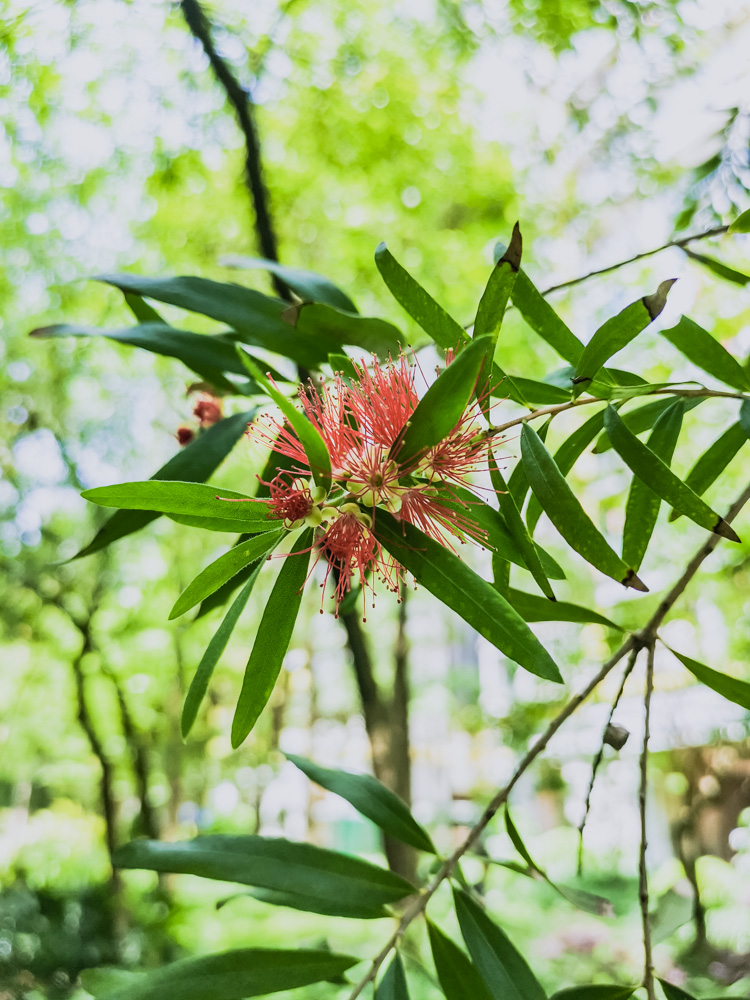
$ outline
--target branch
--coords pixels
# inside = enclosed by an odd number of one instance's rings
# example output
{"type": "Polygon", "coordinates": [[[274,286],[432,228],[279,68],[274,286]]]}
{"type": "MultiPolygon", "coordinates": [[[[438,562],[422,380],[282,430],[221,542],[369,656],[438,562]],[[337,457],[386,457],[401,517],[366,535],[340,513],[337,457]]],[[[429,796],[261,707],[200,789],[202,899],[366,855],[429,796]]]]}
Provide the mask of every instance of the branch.
{"type": "Polygon", "coordinates": [[[675,247],[683,249],[690,243],[726,233],[729,225],[722,225],[700,233],[690,235],[676,240],[672,240],[658,247],[637,254],[625,260],[587,273],[577,277],[544,289],[541,294],[545,296],[560,290],[575,286],[591,278],[611,272],[629,264],[656,254],[664,250],[675,247]]]}
{"type": "Polygon", "coordinates": [[[644,956],[644,972],[643,985],[647,993],[648,1000],[655,1000],[651,930],[649,911],[649,902],[648,879],[646,861],[647,837],[646,812],[648,760],[650,731],[650,711],[653,688],[655,641],[653,638],[648,648],[646,676],[646,688],[644,698],[644,731],[640,764],[639,812],[640,818],[639,881],[639,896],[643,934],[644,956]]]}
{"type": "MultiPolygon", "coordinates": [[[[579,406],[589,405],[597,403],[609,403],[605,398],[587,396],[539,408],[524,414],[502,424],[491,427],[487,434],[495,437],[514,427],[526,422],[546,416],[553,416],[579,406]]],[[[682,398],[728,398],[744,400],[750,399],[750,394],[702,388],[692,389],[666,388],[644,393],[642,398],[648,396],[671,395],[682,398]]]]}
{"type": "MultiPolygon", "coordinates": [[[[245,159],[246,181],[253,203],[256,219],[256,229],[262,254],[265,258],[275,261],[279,260],[276,237],[271,218],[268,191],[263,177],[259,135],[256,127],[253,102],[247,89],[242,86],[214,45],[211,34],[211,26],[199,0],[181,0],[180,5],[186,22],[192,34],[201,45],[219,82],[235,112],[239,126],[244,138],[246,152],[245,159]]],[[[292,298],[286,284],[274,274],[270,276],[278,297],[288,301],[292,298]]]]}
{"type": "MultiPolygon", "coordinates": [[[[628,637],[622,645],[602,667],[581,692],[573,697],[553,720],[520,762],[508,784],[497,793],[462,843],[443,864],[427,888],[414,898],[405,910],[397,927],[380,952],[376,955],[362,979],[358,982],[348,999],[355,1000],[375,978],[379,969],[388,955],[403,937],[410,924],[424,912],[430,900],[442,883],[452,876],[462,857],[476,842],[499,809],[505,804],[512,790],[525,772],[547,746],[557,731],[623,658],[633,650],[652,647],[658,629],[666,615],[682,594],[702,564],[719,543],[720,536],[711,534],[689,562],[684,572],[658,606],[655,613],[641,631],[628,637]]],[[[750,483],[728,511],[725,520],[731,523],[750,498],[750,483]]]]}
{"type": "Polygon", "coordinates": [[[582,874],[583,866],[583,834],[589,813],[592,794],[598,770],[604,755],[604,750],[607,740],[607,734],[612,722],[613,717],[623,693],[625,685],[635,665],[639,649],[634,648],[631,653],[622,677],[621,683],[613,702],[602,735],[600,748],[593,761],[590,781],[586,796],[583,815],[578,828],[579,836],[579,848],[577,870],[579,878],[582,874]]]}

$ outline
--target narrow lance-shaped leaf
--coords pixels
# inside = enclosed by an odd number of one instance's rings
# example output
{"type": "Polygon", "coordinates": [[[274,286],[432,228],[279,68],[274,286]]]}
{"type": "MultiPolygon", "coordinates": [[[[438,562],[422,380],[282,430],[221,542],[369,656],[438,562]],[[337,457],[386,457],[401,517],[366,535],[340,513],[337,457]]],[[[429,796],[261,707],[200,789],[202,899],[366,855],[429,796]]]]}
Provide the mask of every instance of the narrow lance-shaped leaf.
{"type": "MultiPolygon", "coordinates": [[[[673,403],[674,399],[669,396],[625,412],[618,410],[623,421],[632,433],[639,435],[653,427],[657,418],[673,403]]],[[[607,434],[603,432],[592,450],[593,454],[601,454],[611,449],[612,445],[607,434]]],[[[704,402],[703,398],[692,399],[683,397],[683,406],[685,413],[704,402]]],[[[602,409],[600,416],[603,422],[604,411],[602,409]]]]}
{"type": "Polygon", "coordinates": [[[303,303],[291,306],[282,314],[282,318],[297,330],[300,341],[313,343],[320,342],[328,344],[328,352],[348,343],[365,351],[383,356],[398,352],[404,335],[394,325],[377,317],[365,317],[353,312],[343,311],[325,303],[303,303]]]}
{"type": "Polygon", "coordinates": [[[473,960],[494,1000],[547,1000],[545,992],[533,974],[527,962],[514,946],[501,928],[495,924],[476,901],[462,889],[454,889],[454,902],[462,935],[473,960]]]}
{"type": "Polygon", "coordinates": [[[287,758],[294,764],[311,780],[351,803],[356,810],[369,819],[388,834],[423,851],[435,853],[435,848],[429,835],[413,817],[407,805],[393,792],[372,776],[324,768],[305,758],[286,753],[287,758]]]}
{"type": "Polygon", "coordinates": [[[199,277],[185,276],[170,278],[150,278],[122,273],[98,275],[97,279],[118,288],[124,293],[129,292],[204,315],[230,326],[244,343],[283,355],[306,367],[314,367],[325,361],[328,352],[339,341],[315,341],[299,337],[281,317],[288,305],[280,300],[234,283],[223,283],[199,277]]]}
{"type": "Polygon", "coordinates": [[[509,561],[505,559],[497,552],[492,552],[492,563],[493,585],[498,592],[505,600],[509,600],[509,595],[510,573],[511,565],[509,561]]]}
{"type": "Polygon", "coordinates": [[[490,450],[489,457],[489,466],[492,486],[497,495],[500,511],[503,515],[509,530],[521,553],[525,563],[543,593],[552,601],[556,600],[554,592],[544,571],[534,543],[528,533],[512,495],[496,463],[494,456],[490,450]]]}
{"type": "Polygon", "coordinates": [[[380,243],[375,252],[375,262],[384,281],[394,298],[431,338],[437,345],[445,350],[456,349],[458,345],[469,339],[466,332],[395,259],[388,249],[385,243],[380,243]]]}
{"type": "MultiPolygon", "coordinates": [[[[484,335],[489,335],[486,355],[481,367],[477,384],[478,395],[482,397],[491,382],[493,362],[499,333],[520,265],[522,253],[522,239],[518,223],[515,223],[509,247],[495,265],[479,303],[474,324],[473,334],[475,338],[484,335]]],[[[486,416],[489,411],[489,398],[484,398],[482,404],[486,416]]]]}
{"type": "MultiPolygon", "coordinates": [[[[522,461],[517,461],[515,466],[508,480],[508,489],[519,511],[522,510],[529,487],[528,479],[522,461]]],[[[539,428],[538,433],[540,440],[545,441],[552,422],[553,417],[549,417],[539,428]]]]}
{"type": "Polygon", "coordinates": [[[678,478],[660,458],[628,430],[615,410],[610,405],[605,412],[605,427],[615,449],[628,467],[660,497],[701,526],[733,541],[739,541],[739,537],[731,526],[678,478]]]}
{"type": "Polygon", "coordinates": [[[86,490],[81,494],[84,498],[102,506],[133,510],[142,510],[200,518],[218,517],[236,522],[236,530],[261,532],[277,526],[273,521],[269,522],[270,506],[265,503],[236,492],[201,483],[176,481],[148,480],[143,482],[126,483],[86,490]]]}
{"type": "Polygon", "coordinates": [[[125,291],[123,293],[126,304],[139,323],[166,323],[161,316],[151,305],[147,303],[143,297],[134,293],[125,291]]]}
{"type": "MultiPolygon", "coordinates": [[[[223,419],[207,430],[174,456],[154,474],[151,481],[184,481],[203,482],[209,478],[245,432],[248,423],[255,415],[256,409],[223,419]]],[[[157,512],[127,509],[118,511],[99,531],[91,543],[77,554],[76,559],[99,551],[116,541],[139,530],[161,515],[157,512]]]]}
{"type": "Polygon", "coordinates": [[[691,259],[705,267],[717,276],[732,283],[745,286],[750,282],[750,276],[710,257],[695,252],[685,247],[682,247],[684,253],[691,259]]]}
{"type": "Polygon", "coordinates": [[[220,266],[242,269],[256,269],[265,270],[281,279],[301,300],[305,301],[326,303],[340,309],[356,313],[356,307],[348,295],[326,277],[312,271],[288,267],[273,260],[233,254],[221,257],[219,261],[220,266]]]}
{"type": "MultiPolygon", "coordinates": [[[[726,469],[747,441],[748,437],[740,422],[736,422],[723,432],[700,457],[686,477],[685,482],[697,495],[702,496],[726,469]]],[[[680,512],[673,510],[670,516],[670,520],[675,520],[681,516],[680,512]]]]}
{"type": "Polygon", "coordinates": [[[375,991],[375,1000],[409,1000],[409,996],[406,979],[400,955],[396,952],[375,991]]]}
{"type": "Polygon", "coordinates": [[[408,422],[403,438],[395,446],[398,462],[403,464],[443,440],[455,427],[465,411],[476,387],[478,375],[489,345],[490,336],[474,338],[441,373],[419,402],[408,422]]]}
{"type": "MultiPolygon", "coordinates": [[[[625,562],[637,570],[640,566],[655,526],[662,500],[641,478],[634,474],[626,505],[622,555],[625,562]]],[[[669,467],[681,430],[684,410],[682,401],[678,399],[665,410],[657,420],[648,440],[647,447],[669,467]]]]}
{"type": "Polygon", "coordinates": [[[279,407],[301,441],[310,465],[311,471],[317,485],[323,486],[327,491],[331,485],[331,462],[327,447],[319,431],[263,373],[254,360],[250,358],[244,350],[238,346],[237,351],[242,362],[259,386],[272,400],[279,407]]]}
{"type": "Polygon", "coordinates": [[[447,1000],[492,1000],[492,996],[480,975],[476,967],[462,950],[433,923],[428,919],[427,924],[431,950],[440,985],[447,1000]]]}
{"type": "Polygon", "coordinates": [[[590,985],[582,985],[566,988],[558,991],[553,994],[550,1000],[628,1000],[637,989],[639,985],[625,986],[610,984],[592,984],[590,985]]]}
{"type": "Polygon", "coordinates": [[[528,866],[527,874],[541,878],[559,895],[568,902],[580,909],[601,916],[614,916],[612,903],[605,898],[574,887],[559,885],[551,880],[547,873],[531,857],[511,817],[509,810],[506,804],[505,815],[505,827],[512,844],[528,866]]]}
{"type": "Polygon", "coordinates": [[[379,511],[376,534],[383,545],[414,577],[417,582],[459,615],[508,657],[538,676],[560,682],[562,678],[555,662],[520,616],[497,591],[450,551],[409,524],[398,522],[384,511],[379,511]]]}
{"type": "Polygon", "coordinates": [[[750,232],[750,209],[745,211],[729,226],[728,231],[729,234],[738,234],[750,232]]]}
{"type": "Polygon", "coordinates": [[[183,739],[186,739],[195,721],[198,711],[207,691],[212,674],[246,605],[263,565],[263,560],[259,560],[247,567],[249,577],[229,609],[205,651],[197,668],[186,697],[181,716],[181,731],[183,739]]]}
{"type": "Polygon", "coordinates": [[[645,296],[627,307],[616,316],[608,320],[598,329],[585,347],[577,365],[576,375],[574,380],[578,392],[582,391],[597,374],[608,359],[627,345],[662,312],[670,289],[676,279],[670,279],[661,283],[654,294],[645,296]]]}
{"type": "Polygon", "coordinates": [[[304,843],[258,836],[211,835],[180,842],[168,842],[142,839],[133,841],[117,849],[113,861],[116,867],[193,875],[221,881],[229,881],[282,893],[296,902],[296,908],[311,912],[367,919],[385,916],[388,912],[383,908],[413,894],[414,887],[399,875],[358,858],[304,843]]]}
{"type": "Polygon", "coordinates": [[[666,1000],[696,1000],[696,998],[681,988],[664,980],[658,979],[659,982],[663,990],[666,1000]]]}
{"type": "Polygon", "coordinates": [[[302,987],[337,978],[361,960],[328,951],[255,949],[248,948],[181,960],[144,974],[131,975],[126,980],[121,976],[111,988],[95,993],[97,1000],[223,1000],[239,1000],[302,987]]]}
{"type": "Polygon", "coordinates": [[[307,530],[298,540],[295,554],[286,555],[263,614],[247,665],[232,725],[231,741],[233,749],[238,747],[249,734],[271,695],[289,644],[300,605],[309,562],[312,531],[307,530]]]}
{"type": "Polygon", "coordinates": [[[682,354],[699,367],[722,382],[742,392],[750,391],[750,379],[740,363],[711,334],[688,317],[683,316],[675,326],[659,332],[662,336],[676,347],[682,354]]]}
{"type": "MultiPolygon", "coordinates": [[[[572,469],[576,461],[603,427],[603,410],[587,420],[584,424],[571,434],[557,450],[554,455],[554,461],[563,476],[567,476],[572,469]]],[[[536,496],[532,495],[529,500],[526,516],[527,529],[532,536],[542,512],[542,508],[536,496]]],[[[544,441],[542,434],[542,428],[539,432],[540,440],[544,441]]],[[[523,467],[522,461],[519,466],[523,467]]]]}
{"type": "Polygon", "coordinates": [[[718,672],[693,659],[670,648],[670,650],[699,681],[714,690],[728,700],[733,702],[750,711],[750,683],[718,672]]]}
{"type": "Polygon", "coordinates": [[[505,596],[526,622],[558,621],[576,623],[594,623],[599,624],[622,631],[622,627],[593,610],[567,602],[559,601],[552,602],[535,594],[530,594],[510,588],[505,596]]]}
{"type": "Polygon", "coordinates": [[[536,288],[523,270],[519,270],[512,293],[512,300],[527,324],[563,358],[572,365],[577,365],[583,352],[583,345],[536,288]]]}
{"type": "Polygon", "coordinates": [[[178,599],[169,615],[170,620],[178,617],[198,604],[249,564],[268,556],[280,541],[284,534],[284,529],[278,529],[258,535],[234,547],[207,566],[188,586],[178,599]]]}
{"type": "Polygon", "coordinates": [[[628,567],[609,545],[588,516],[557,466],[534,430],[527,424],[523,424],[521,436],[522,456],[531,488],[553,524],[570,546],[597,569],[626,586],[643,591],[648,590],[632,568],[628,567]]]}

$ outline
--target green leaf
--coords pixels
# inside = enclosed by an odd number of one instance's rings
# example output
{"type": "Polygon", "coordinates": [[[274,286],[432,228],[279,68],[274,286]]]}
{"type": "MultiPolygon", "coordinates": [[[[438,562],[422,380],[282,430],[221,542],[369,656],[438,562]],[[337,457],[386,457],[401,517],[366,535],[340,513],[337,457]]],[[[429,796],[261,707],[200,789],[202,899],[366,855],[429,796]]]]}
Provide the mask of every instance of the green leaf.
{"type": "Polygon", "coordinates": [[[186,697],[181,716],[181,731],[183,739],[187,737],[195,721],[200,706],[208,688],[209,681],[245,606],[263,565],[263,561],[259,560],[247,567],[249,578],[229,609],[205,651],[197,668],[186,697]]]}
{"type": "MultiPolygon", "coordinates": [[[[555,452],[554,461],[563,476],[567,476],[572,469],[576,461],[603,427],[603,411],[599,411],[590,418],[567,438],[565,442],[555,452]]],[[[526,520],[528,532],[532,535],[542,513],[542,508],[536,496],[532,495],[527,508],[526,520]]],[[[539,436],[540,440],[545,441],[540,429],[539,436]]],[[[523,469],[523,462],[517,464],[523,469]]]]}
{"type": "Polygon", "coordinates": [[[465,953],[431,921],[427,918],[427,926],[433,959],[441,988],[447,1000],[493,1000],[477,969],[465,953]]]}
{"type": "Polygon", "coordinates": [[[697,999],[682,989],[666,981],[658,979],[667,1000],[695,1000],[697,999]]]}
{"type": "Polygon", "coordinates": [[[384,511],[378,511],[376,535],[391,555],[412,574],[417,582],[459,615],[505,655],[536,675],[562,683],[557,665],[520,616],[497,591],[451,552],[410,524],[400,523],[384,511]]]}
{"type": "MultiPolygon", "coordinates": [[[[474,338],[489,334],[486,355],[481,367],[477,385],[479,394],[483,393],[491,381],[493,363],[499,332],[520,265],[522,253],[522,240],[518,222],[514,226],[510,244],[507,250],[495,265],[479,303],[473,329],[474,338]]],[[[486,415],[489,409],[489,397],[484,402],[483,407],[486,415]]]]}
{"type": "Polygon", "coordinates": [[[453,430],[463,414],[475,390],[479,373],[491,339],[488,335],[474,339],[466,345],[448,366],[444,369],[419,402],[411,416],[402,440],[396,443],[398,463],[405,463],[440,442],[453,430]]]}
{"type": "Polygon", "coordinates": [[[551,602],[534,594],[530,594],[511,588],[506,598],[526,622],[559,621],[578,623],[594,623],[599,624],[622,631],[622,627],[596,612],[587,608],[566,602],[559,601],[551,602]]]}
{"type": "MultiPolygon", "coordinates": [[[[652,427],[656,420],[674,401],[672,397],[667,397],[644,405],[624,413],[618,410],[624,423],[633,434],[639,435],[652,427]]],[[[605,431],[599,438],[595,446],[591,451],[595,454],[602,454],[613,447],[605,431]]],[[[704,401],[701,397],[697,399],[683,399],[684,412],[687,412],[704,401]]],[[[604,410],[602,410],[599,415],[603,423],[604,410]]]]}
{"type": "Polygon", "coordinates": [[[346,312],[324,303],[304,303],[290,307],[283,315],[284,320],[296,328],[302,339],[312,343],[328,343],[328,354],[345,344],[352,345],[369,352],[385,356],[398,353],[404,335],[392,324],[379,318],[361,316],[354,312],[346,312]]]}
{"type": "Polygon", "coordinates": [[[540,406],[568,402],[571,398],[571,388],[564,388],[545,382],[541,382],[516,375],[512,376],[504,372],[495,364],[493,368],[492,384],[493,386],[492,395],[496,397],[507,397],[524,405],[540,406]]]}
{"type": "Polygon", "coordinates": [[[194,372],[218,387],[237,391],[236,385],[224,378],[222,373],[228,372],[244,375],[246,371],[237,357],[234,342],[220,335],[200,334],[178,329],[161,322],[147,322],[133,327],[110,331],[78,325],[60,324],[39,328],[31,331],[31,336],[42,338],[71,336],[82,337],[103,337],[118,343],[143,349],[156,354],[178,359],[194,372]]]}
{"type": "Polygon", "coordinates": [[[497,495],[500,512],[504,517],[509,531],[519,549],[525,563],[543,593],[552,601],[556,600],[554,592],[544,571],[535,545],[531,538],[521,517],[520,513],[505,481],[495,461],[494,456],[490,450],[488,458],[492,487],[497,495]]]}
{"type": "Polygon", "coordinates": [[[455,350],[458,345],[469,339],[466,332],[395,259],[384,243],[380,243],[375,252],[376,266],[393,297],[432,339],[438,346],[446,350],[451,349],[455,350]]]}
{"type": "MultiPolygon", "coordinates": [[[[732,461],[749,438],[739,421],[724,431],[709,447],[700,457],[687,476],[685,482],[697,495],[702,496],[706,491],[719,477],[732,461]]],[[[681,516],[680,512],[673,510],[670,516],[670,520],[675,520],[681,516]]]]}
{"type": "Polygon", "coordinates": [[[496,552],[492,552],[492,567],[493,585],[498,592],[505,600],[509,600],[510,569],[511,565],[509,561],[503,558],[496,552]]]}
{"type": "MultiPolygon", "coordinates": [[[[447,489],[440,492],[440,503],[469,519],[486,535],[486,544],[506,560],[527,569],[523,556],[513,539],[502,515],[467,489],[452,485],[447,489]]],[[[551,579],[565,579],[565,574],[553,557],[538,545],[535,546],[545,573],[551,579]]]]}
{"type": "Polygon", "coordinates": [[[355,313],[357,309],[352,300],[329,279],[312,271],[287,267],[274,260],[240,255],[226,255],[219,259],[220,266],[241,269],[256,269],[265,270],[277,276],[303,301],[326,303],[338,309],[355,313]]]}
{"type": "Polygon", "coordinates": [[[721,695],[728,700],[750,711],[750,683],[721,673],[712,669],[697,661],[668,647],[671,651],[698,680],[721,695]]]}
{"type": "Polygon", "coordinates": [[[112,994],[117,990],[135,985],[138,981],[144,979],[147,973],[139,971],[129,970],[112,967],[101,967],[83,970],[80,974],[81,983],[86,992],[97,998],[112,994]]]}
{"type": "Polygon", "coordinates": [[[234,547],[207,566],[188,586],[178,599],[169,615],[170,620],[179,617],[213,593],[226,582],[231,579],[244,567],[269,555],[285,534],[283,527],[256,536],[234,547]]]}
{"type": "Polygon", "coordinates": [[[235,530],[260,532],[276,526],[268,521],[271,510],[268,504],[240,493],[201,483],[177,481],[147,480],[91,489],[83,492],[82,497],[102,506],[133,510],[142,510],[200,518],[217,517],[235,522],[235,530]]]}
{"type": "Polygon", "coordinates": [[[530,328],[546,341],[560,356],[572,365],[577,365],[584,350],[583,345],[562,320],[533,284],[522,269],[517,276],[512,295],[513,302],[530,328]]]}
{"type": "Polygon", "coordinates": [[[675,326],[669,329],[660,331],[661,335],[672,344],[691,361],[706,372],[724,383],[742,392],[750,390],[750,379],[741,365],[709,332],[684,315],[675,326]]]}
{"type": "Polygon", "coordinates": [[[682,247],[684,253],[691,259],[705,267],[717,276],[732,283],[744,286],[750,283],[750,276],[736,270],[710,257],[694,252],[686,247],[682,247]]]}
{"type": "MultiPolygon", "coordinates": [[[[259,532],[267,532],[273,521],[269,520],[258,521],[251,524],[233,519],[214,517],[207,517],[173,513],[166,512],[166,516],[171,520],[185,526],[217,532],[232,533],[242,530],[246,533],[259,532]]],[[[221,490],[222,495],[227,494],[227,490],[221,490]]]]}
{"type": "Polygon", "coordinates": [[[656,293],[642,298],[628,306],[616,316],[608,320],[598,329],[585,347],[577,365],[575,381],[579,392],[594,378],[608,359],[627,345],[660,314],[666,302],[667,295],[675,279],[670,279],[660,284],[656,293]]]}
{"type": "Polygon", "coordinates": [[[739,541],[739,537],[725,520],[705,504],[697,494],[678,478],[660,458],[628,430],[611,405],[605,412],[605,427],[615,450],[635,475],[646,482],[653,492],[701,526],[733,541],[739,541]]]}
{"type": "Polygon", "coordinates": [[[233,283],[223,283],[192,276],[155,279],[126,274],[97,275],[97,279],[120,289],[204,315],[230,326],[244,343],[283,355],[308,368],[314,368],[326,360],[331,344],[300,337],[281,316],[287,308],[287,303],[233,283]]]}
{"type": "Polygon", "coordinates": [[[297,409],[289,399],[267,378],[254,360],[250,358],[242,348],[238,347],[238,353],[244,365],[260,387],[280,409],[298,437],[305,451],[313,477],[317,485],[323,486],[327,490],[331,488],[331,462],[327,447],[320,433],[307,417],[297,409]]]}
{"type": "MultiPolygon", "coordinates": [[[[636,570],[640,567],[655,526],[662,500],[642,479],[634,474],[626,505],[622,555],[625,562],[636,570]]],[[[659,416],[649,437],[647,447],[669,467],[682,426],[684,409],[681,400],[677,399],[659,416]]]]}
{"type": "Polygon", "coordinates": [[[179,842],[135,840],[117,849],[113,861],[116,867],[195,875],[205,878],[238,883],[287,894],[299,900],[299,908],[311,912],[368,919],[388,915],[384,907],[401,900],[415,891],[413,886],[399,875],[355,857],[303,843],[257,836],[210,835],[179,842]]]}
{"type": "Polygon", "coordinates": [[[534,430],[528,424],[524,424],[521,433],[522,458],[531,488],[553,524],[570,546],[592,565],[608,576],[628,587],[645,591],[645,586],[632,569],[628,567],[612,549],[587,515],[559,469],[534,430]]]}
{"type": "Polygon", "coordinates": [[[387,834],[418,849],[435,854],[436,850],[429,835],[413,817],[407,805],[393,792],[372,776],[324,768],[305,758],[286,753],[286,757],[311,780],[351,803],[355,809],[374,823],[387,834]]]}
{"type": "MultiPolygon", "coordinates": [[[[190,444],[176,454],[153,475],[152,482],[165,480],[202,482],[209,478],[245,432],[248,423],[258,411],[254,409],[224,419],[200,435],[190,444]]],[[[119,511],[106,522],[89,545],[80,551],[75,558],[79,558],[103,549],[114,542],[141,529],[159,516],[159,512],[135,511],[130,509],[119,511]]]]}
{"type": "Polygon", "coordinates": [[[729,234],[738,234],[750,232],[750,210],[746,210],[729,226],[728,231],[729,234]]]}
{"type": "Polygon", "coordinates": [[[336,353],[329,354],[328,361],[333,372],[339,373],[344,377],[348,379],[358,379],[357,371],[352,361],[347,355],[336,353]]]}
{"type": "Polygon", "coordinates": [[[309,530],[300,535],[297,552],[284,556],[283,565],[272,590],[261,620],[247,665],[232,725],[231,741],[233,748],[237,748],[249,734],[271,695],[290,641],[301,602],[303,588],[307,576],[313,533],[309,530]]]}
{"type": "Polygon", "coordinates": [[[526,863],[527,869],[520,872],[534,878],[540,878],[560,896],[581,910],[601,916],[613,916],[612,904],[605,898],[575,887],[560,885],[552,881],[546,872],[531,857],[510,815],[509,809],[506,803],[505,816],[505,827],[513,846],[526,863]]]}
{"type": "Polygon", "coordinates": [[[328,951],[255,949],[248,948],[195,958],[188,958],[130,978],[96,994],[102,1000],[224,1000],[239,1000],[302,987],[319,982],[335,979],[361,960],[328,951]]]}
{"type": "MultiPolygon", "coordinates": [[[[515,466],[508,480],[508,489],[519,511],[522,509],[527,494],[529,490],[528,478],[522,461],[517,461],[515,466]]],[[[553,417],[549,417],[540,427],[538,433],[540,440],[545,441],[552,422],[553,417]]]]}
{"type": "Polygon", "coordinates": [[[127,305],[130,310],[139,323],[163,323],[165,322],[161,315],[140,296],[133,293],[124,292],[124,298],[127,305]]]}
{"type": "Polygon", "coordinates": [[[570,987],[558,991],[553,994],[550,1000],[627,1000],[640,987],[636,986],[627,986],[604,984],[593,984],[570,987]]]}
{"type": "Polygon", "coordinates": [[[385,974],[375,990],[375,1000],[409,1000],[407,984],[402,962],[399,954],[395,953],[385,974]]]}
{"type": "Polygon", "coordinates": [[[462,934],[472,958],[492,996],[496,1000],[546,1000],[546,994],[533,974],[526,961],[513,945],[507,936],[489,917],[473,898],[463,890],[454,888],[454,902],[462,934]]]}

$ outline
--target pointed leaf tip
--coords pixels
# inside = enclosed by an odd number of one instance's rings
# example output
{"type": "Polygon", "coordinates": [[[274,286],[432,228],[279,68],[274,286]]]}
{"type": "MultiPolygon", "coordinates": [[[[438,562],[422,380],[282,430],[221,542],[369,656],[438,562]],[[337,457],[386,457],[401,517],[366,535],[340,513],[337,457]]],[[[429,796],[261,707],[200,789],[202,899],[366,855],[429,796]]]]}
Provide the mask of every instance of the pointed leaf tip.
{"type": "Polygon", "coordinates": [[[496,266],[499,267],[504,263],[509,263],[514,272],[519,271],[522,254],[522,238],[518,221],[514,225],[510,243],[503,255],[499,259],[496,266]]]}
{"type": "Polygon", "coordinates": [[[632,568],[622,581],[623,585],[627,588],[631,588],[641,592],[649,592],[649,589],[638,576],[632,568]]]}
{"type": "Polygon", "coordinates": [[[678,279],[668,279],[660,283],[655,293],[643,297],[643,303],[651,319],[654,320],[662,311],[666,303],[667,297],[672,286],[678,279]]]}
{"type": "Polygon", "coordinates": [[[731,541],[739,543],[742,540],[727,521],[720,517],[714,529],[715,533],[731,541]]]}

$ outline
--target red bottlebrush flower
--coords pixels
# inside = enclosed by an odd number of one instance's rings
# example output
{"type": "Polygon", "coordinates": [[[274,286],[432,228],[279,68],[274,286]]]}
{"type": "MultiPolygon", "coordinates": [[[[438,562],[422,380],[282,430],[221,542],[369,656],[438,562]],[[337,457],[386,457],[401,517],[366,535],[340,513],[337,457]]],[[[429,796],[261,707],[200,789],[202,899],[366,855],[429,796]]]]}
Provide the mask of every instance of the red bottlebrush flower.
{"type": "Polygon", "coordinates": [[[374,576],[378,576],[389,589],[398,592],[398,578],[399,566],[386,555],[371,529],[372,519],[359,509],[356,504],[345,504],[339,509],[317,542],[320,555],[325,558],[327,563],[323,587],[333,572],[335,586],[335,614],[337,618],[339,606],[351,590],[353,576],[358,574],[365,601],[368,587],[374,599],[374,576]]]}
{"type": "MultiPolygon", "coordinates": [[[[467,514],[463,514],[444,501],[453,499],[449,496],[441,496],[434,487],[420,485],[409,489],[402,494],[400,510],[395,516],[399,520],[410,523],[427,535],[446,547],[453,549],[449,536],[456,538],[463,543],[467,537],[483,545],[487,543],[487,535],[467,514]]],[[[455,502],[469,508],[466,502],[456,498],[455,502]]]]}
{"type": "Polygon", "coordinates": [[[286,528],[291,529],[301,525],[311,514],[315,505],[315,498],[308,479],[296,479],[287,482],[288,474],[279,473],[270,483],[258,480],[269,488],[269,498],[268,502],[271,507],[271,517],[283,520],[286,528]]]}
{"type": "Polygon", "coordinates": [[[192,442],[195,437],[195,432],[192,428],[182,425],[177,430],[175,436],[180,446],[184,447],[192,442]]]}
{"type": "Polygon", "coordinates": [[[216,397],[209,394],[203,394],[196,402],[193,409],[193,414],[198,420],[202,428],[211,426],[219,422],[223,416],[223,410],[221,400],[216,397]]]}

